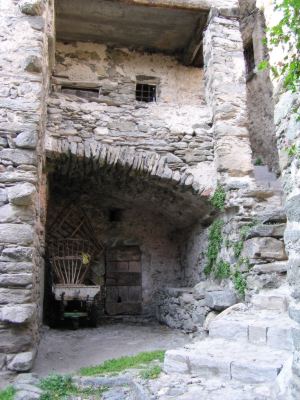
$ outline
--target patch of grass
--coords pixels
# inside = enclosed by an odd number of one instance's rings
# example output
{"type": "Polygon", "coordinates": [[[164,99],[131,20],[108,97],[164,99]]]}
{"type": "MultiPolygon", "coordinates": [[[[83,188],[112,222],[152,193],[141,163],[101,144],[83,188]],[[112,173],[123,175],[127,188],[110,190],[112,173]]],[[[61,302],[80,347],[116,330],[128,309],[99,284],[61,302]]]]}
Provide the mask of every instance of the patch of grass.
{"type": "Polygon", "coordinates": [[[158,366],[153,366],[148,368],[143,371],[142,372],[140,375],[142,378],[147,380],[150,379],[157,379],[161,373],[162,372],[162,368],[161,367],[157,365],[158,366]]]}
{"type": "Polygon", "coordinates": [[[74,385],[70,376],[53,375],[46,378],[42,379],[39,386],[44,392],[39,400],[64,400],[73,395],[75,396],[79,396],[83,399],[88,400],[92,395],[96,395],[100,396],[106,389],[105,387],[97,388],[98,389],[90,388],[80,388],[74,385]]]}
{"type": "Polygon", "coordinates": [[[13,400],[14,398],[15,392],[16,392],[14,388],[10,386],[5,389],[0,391],[0,400],[13,400]]]}
{"type": "Polygon", "coordinates": [[[142,352],[134,356],[127,356],[116,359],[112,359],[108,360],[101,364],[97,366],[86,367],[80,369],[80,374],[83,376],[89,376],[105,374],[119,372],[132,368],[140,367],[145,364],[147,364],[155,360],[161,361],[162,363],[166,351],[158,350],[157,351],[147,352],[142,352]]]}

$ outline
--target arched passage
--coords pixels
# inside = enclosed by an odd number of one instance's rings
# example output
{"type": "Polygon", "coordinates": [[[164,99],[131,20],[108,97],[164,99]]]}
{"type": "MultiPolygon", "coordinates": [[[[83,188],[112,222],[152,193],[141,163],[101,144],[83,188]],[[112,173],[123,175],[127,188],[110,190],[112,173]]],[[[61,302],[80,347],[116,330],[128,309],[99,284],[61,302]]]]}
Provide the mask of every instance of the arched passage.
{"type": "MultiPolygon", "coordinates": [[[[97,161],[97,169],[89,157],[75,158],[66,154],[55,158],[47,158],[49,188],[47,220],[47,244],[50,237],[49,227],[53,226],[53,222],[69,205],[81,209],[91,223],[95,241],[104,245],[104,252],[94,257],[89,278],[90,284],[99,285],[105,288],[103,297],[97,315],[105,318],[109,315],[138,314],[152,317],[156,315],[157,299],[156,293],[165,287],[182,287],[187,285],[186,276],[191,274],[186,271],[187,265],[183,251],[188,237],[187,233],[200,221],[205,225],[211,220],[213,211],[205,194],[201,195],[190,185],[181,185],[173,180],[150,174],[143,169],[125,165],[118,163],[104,163],[102,159],[97,161]]],[[[47,307],[49,287],[44,299],[47,307]]],[[[69,226],[77,225],[70,220],[69,226]]]]}

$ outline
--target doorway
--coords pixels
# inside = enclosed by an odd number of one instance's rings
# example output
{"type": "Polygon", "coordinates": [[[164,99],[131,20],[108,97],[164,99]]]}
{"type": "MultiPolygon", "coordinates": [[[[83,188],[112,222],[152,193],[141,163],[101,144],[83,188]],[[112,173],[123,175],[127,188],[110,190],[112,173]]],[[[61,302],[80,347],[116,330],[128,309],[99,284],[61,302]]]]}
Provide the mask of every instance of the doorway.
{"type": "Polygon", "coordinates": [[[107,315],[132,315],[141,314],[142,310],[142,283],[141,260],[141,253],[138,246],[123,246],[108,249],[106,253],[106,277],[105,281],[106,289],[106,303],[105,307],[107,315]]]}

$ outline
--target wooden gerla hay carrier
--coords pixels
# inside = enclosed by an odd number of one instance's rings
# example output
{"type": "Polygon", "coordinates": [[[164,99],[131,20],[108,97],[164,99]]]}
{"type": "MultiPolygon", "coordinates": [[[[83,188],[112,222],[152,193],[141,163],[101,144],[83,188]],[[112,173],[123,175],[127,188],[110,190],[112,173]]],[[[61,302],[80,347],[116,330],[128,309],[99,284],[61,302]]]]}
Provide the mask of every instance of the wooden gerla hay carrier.
{"type": "Polygon", "coordinates": [[[94,285],[90,278],[91,268],[92,261],[103,252],[103,246],[96,241],[93,228],[86,214],[81,208],[72,205],[64,208],[50,226],[48,234],[48,252],[51,270],[50,275],[51,279],[52,301],[50,313],[50,325],[55,326],[61,321],[67,319],[71,321],[73,328],[77,328],[81,319],[85,319],[93,326],[97,326],[97,309],[98,303],[101,298],[103,289],[102,285],[94,285]]]}

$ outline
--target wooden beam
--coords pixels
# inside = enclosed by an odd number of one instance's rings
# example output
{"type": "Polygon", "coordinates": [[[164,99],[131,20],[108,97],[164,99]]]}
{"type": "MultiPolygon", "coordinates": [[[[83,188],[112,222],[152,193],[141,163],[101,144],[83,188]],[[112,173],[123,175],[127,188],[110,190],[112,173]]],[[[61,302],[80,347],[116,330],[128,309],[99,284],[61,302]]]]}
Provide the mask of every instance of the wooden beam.
{"type": "Polygon", "coordinates": [[[195,31],[189,44],[184,53],[182,58],[183,64],[188,65],[186,66],[193,65],[198,67],[202,67],[204,62],[203,57],[203,34],[207,19],[207,14],[202,14],[199,20],[198,26],[195,31]]]}
{"type": "Polygon", "coordinates": [[[213,0],[189,0],[191,1],[183,0],[118,0],[121,2],[133,5],[137,5],[155,7],[167,8],[180,9],[195,11],[209,11],[212,6],[213,8],[213,0]]]}

